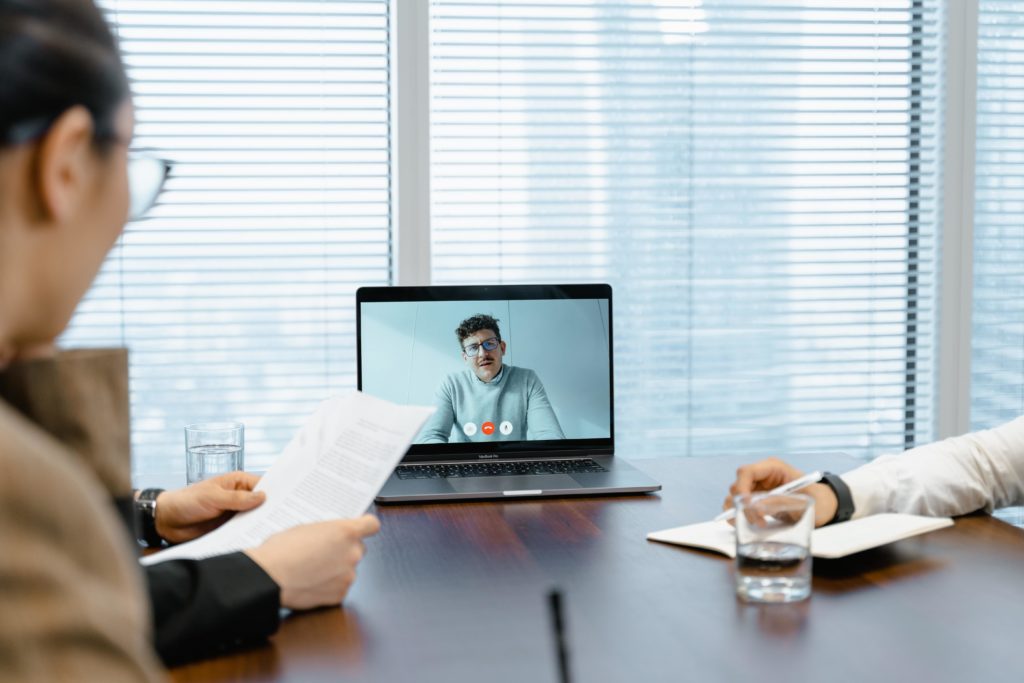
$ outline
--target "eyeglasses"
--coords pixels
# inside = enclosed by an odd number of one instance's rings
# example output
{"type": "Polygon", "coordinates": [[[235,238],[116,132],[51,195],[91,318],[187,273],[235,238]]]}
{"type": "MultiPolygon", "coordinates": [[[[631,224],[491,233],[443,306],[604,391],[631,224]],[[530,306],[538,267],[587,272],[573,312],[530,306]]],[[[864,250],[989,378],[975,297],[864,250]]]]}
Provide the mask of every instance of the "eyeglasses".
{"type": "MultiPolygon", "coordinates": [[[[129,184],[129,214],[128,219],[132,221],[140,219],[154,206],[172,169],[172,163],[146,150],[129,152],[127,172],[129,184]]],[[[18,145],[31,142],[45,135],[57,117],[40,117],[15,124],[0,139],[5,145],[18,145]]],[[[98,132],[96,139],[130,144],[113,133],[98,132]]]]}
{"type": "Polygon", "coordinates": [[[129,186],[129,221],[141,219],[154,206],[172,169],[172,163],[147,152],[130,152],[127,169],[129,186]]]}
{"type": "Polygon", "coordinates": [[[480,343],[474,343],[463,347],[464,353],[469,357],[476,357],[482,347],[486,351],[493,351],[499,346],[500,340],[496,337],[492,337],[480,343]]]}

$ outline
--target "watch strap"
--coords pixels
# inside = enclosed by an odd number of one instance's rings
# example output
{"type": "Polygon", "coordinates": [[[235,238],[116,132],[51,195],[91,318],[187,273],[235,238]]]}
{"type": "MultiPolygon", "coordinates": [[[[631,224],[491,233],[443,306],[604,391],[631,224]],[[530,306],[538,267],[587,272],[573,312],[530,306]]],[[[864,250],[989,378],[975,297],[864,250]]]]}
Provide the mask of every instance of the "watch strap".
{"type": "Polygon", "coordinates": [[[842,480],[840,476],[826,471],[822,476],[822,482],[832,490],[837,499],[837,506],[835,514],[826,524],[840,523],[850,520],[854,512],[854,505],[851,492],[847,484],[842,480]]]}
{"type": "Polygon", "coordinates": [[[147,547],[157,547],[163,544],[163,539],[156,530],[156,514],[157,498],[165,489],[150,488],[142,490],[135,502],[137,511],[138,529],[138,537],[147,547]]]}

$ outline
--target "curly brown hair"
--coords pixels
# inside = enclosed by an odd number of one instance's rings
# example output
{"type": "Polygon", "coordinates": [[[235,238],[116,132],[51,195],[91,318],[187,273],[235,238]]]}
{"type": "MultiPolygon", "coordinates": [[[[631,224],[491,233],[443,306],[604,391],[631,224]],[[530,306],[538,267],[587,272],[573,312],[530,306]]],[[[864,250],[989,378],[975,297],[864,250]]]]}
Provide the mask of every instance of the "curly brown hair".
{"type": "Polygon", "coordinates": [[[462,347],[462,342],[471,335],[482,330],[493,330],[498,340],[501,341],[501,333],[498,325],[499,320],[489,315],[483,314],[478,314],[462,321],[455,332],[461,349],[462,347]]]}

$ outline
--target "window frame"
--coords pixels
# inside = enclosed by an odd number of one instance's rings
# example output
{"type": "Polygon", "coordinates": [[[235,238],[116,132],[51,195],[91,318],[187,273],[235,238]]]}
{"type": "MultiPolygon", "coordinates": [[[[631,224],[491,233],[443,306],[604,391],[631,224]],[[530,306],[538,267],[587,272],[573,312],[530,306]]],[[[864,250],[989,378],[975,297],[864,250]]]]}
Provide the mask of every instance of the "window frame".
{"type": "MultiPolygon", "coordinates": [[[[939,232],[941,255],[939,286],[940,313],[937,330],[931,330],[937,342],[937,400],[933,437],[943,438],[968,432],[970,421],[970,373],[973,258],[974,163],[978,0],[938,0],[943,2],[945,33],[942,162],[943,186],[939,232]]],[[[430,178],[429,119],[430,1],[412,0],[391,0],[396,24],[394,60],[394,120],[396,124],[394,146],[398,179],[395,185],[393,248],[393,285],[430,285],[430,178]]],[[[907,393],[907,447],[914,447],[913,415],[915,397],[907,393]]],[[[927,331],[918,328],[910,310],[907,319],[908,344],[927,331]]],[[[912,386],[920,369],[909,351],[907,361],[908,388],[912,386]]],[[[924,0],[913,0],[912,7],[921,7],[924,0]]],[[[908,277],[908,290],[916,285],[908,277]]]]}

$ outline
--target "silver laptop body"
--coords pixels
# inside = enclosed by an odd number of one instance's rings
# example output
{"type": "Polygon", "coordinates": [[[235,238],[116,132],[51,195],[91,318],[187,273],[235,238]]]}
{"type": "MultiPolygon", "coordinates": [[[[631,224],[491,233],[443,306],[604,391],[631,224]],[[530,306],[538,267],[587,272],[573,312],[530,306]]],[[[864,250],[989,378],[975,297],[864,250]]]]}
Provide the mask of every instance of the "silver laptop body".
{"type": "Polygon", "coordinates": [[[377,503],[632,493],[659,491],[662,486],[614,454],[614,406],[612,342],[612,289],[607,284],[590,285],[522,285],[434,287],[364,287],[357,291],[357,351],[358,385],[361,391],[400,403],[439,407],[377,497],[377,503]]]}

